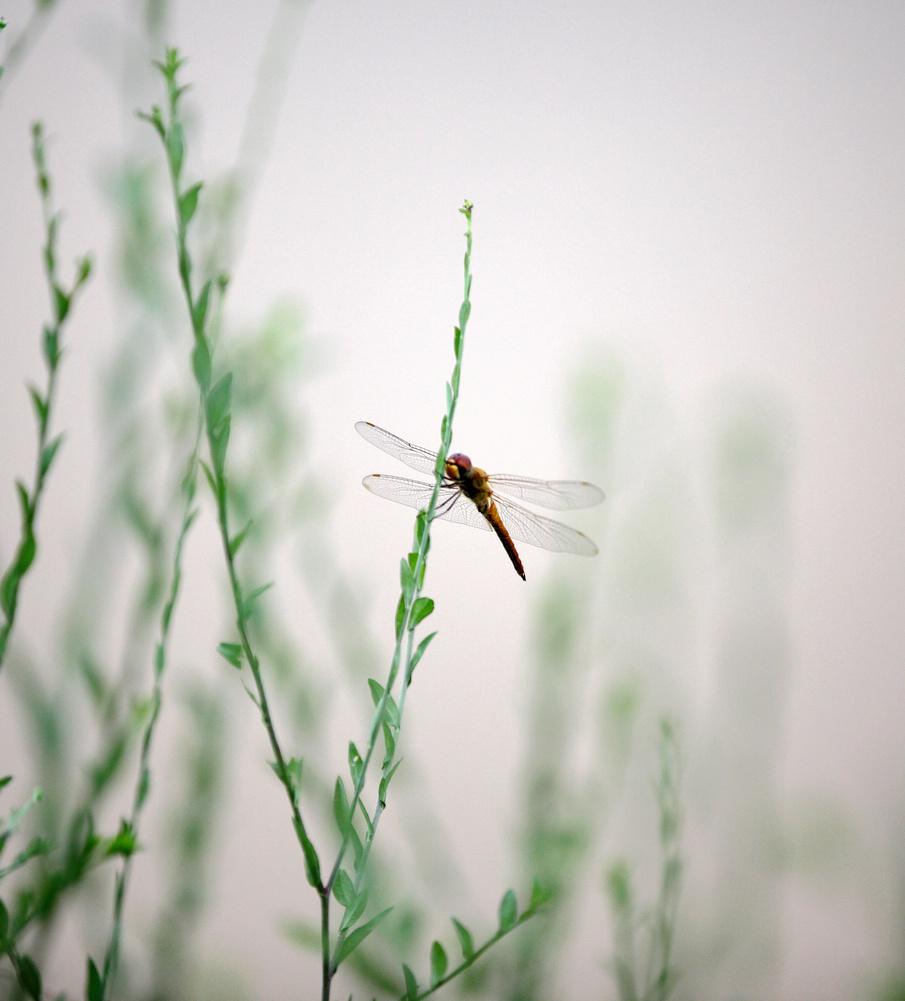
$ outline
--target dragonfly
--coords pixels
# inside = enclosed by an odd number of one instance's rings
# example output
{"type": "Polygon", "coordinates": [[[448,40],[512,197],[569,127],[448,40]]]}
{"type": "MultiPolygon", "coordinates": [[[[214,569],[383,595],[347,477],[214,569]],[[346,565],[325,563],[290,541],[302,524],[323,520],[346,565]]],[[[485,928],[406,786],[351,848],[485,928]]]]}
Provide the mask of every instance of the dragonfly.
{"type": "MultiPolygon", "coordinates": [[[[489,474],[474,465],[467,455],[456,453],[447,456],[434,517],[496,533],[518,574],[525,580],[526,575],[514,542],[519,541],[550,551],[592,556],[599,552],[593,541],[577,530],[528,510],[517,502],[524,501],[549,509],[562,510],[589,507],[604,501],[604,493],[595,486],[585,481],[550,481],[507,474],[489,474]]],[[[437,463],[437,453],[410,443],[369,422],[359,421],[354,427],[364,439],[417,471],[434,475],[437,463]]],[[[364,487],[379,496],[416,509],[427,509],[434,484],[390,475],[372,474],[362,480],[364,487]]]]}

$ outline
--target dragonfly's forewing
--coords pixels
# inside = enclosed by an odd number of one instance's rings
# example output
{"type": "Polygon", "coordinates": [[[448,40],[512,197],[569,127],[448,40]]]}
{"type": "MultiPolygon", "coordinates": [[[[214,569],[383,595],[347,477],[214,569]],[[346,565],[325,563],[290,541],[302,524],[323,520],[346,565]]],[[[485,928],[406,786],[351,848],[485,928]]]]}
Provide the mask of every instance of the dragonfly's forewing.
{"type": "MultiPolygon", "coordinates": [[[[551,551],[591,556],[598,552],[596,545],[584,534],[570,527],[536,514],[502,497],[494,497],[501,518],[512,539],[551,551]]],[[[427,509],[433,489],[431,485],[400,477],[376,474],[365,477],[363,485],[376,495],[416,509],[427,509]]],[[[478,510],[474,503],[462,494],[457,486],[442,486],[438,499],[435,517],[484,530],[491,530],[490,524],[478,510]]]]}
{"type": "MultiPolygon", "coordinates": [[[[371,492],[379,496],[416,509],[427,509],[433,489],[432,485],[400,477],[378,474],[373,474],[363,478],[363,485],[371,492]]],[[[490,531],[491,527],[472,502],[465,497],[456,485],[443,485],[440,490],[434,517],[490,531]]]]}
{"type": "Polygon", "coordinates": [[[437,454],[408,442],[368,422],[360,421],[355,424],[356,431],[366,440],[388,454],[397,458],[412,468],[423,473],[434,474],[436,465],[437,454]]]}
{"type": "Polygon", "coordinates": [[[596,486],[583,481],[549,481],[506,474],[489,474],[488,479],[495,497],[508,497],[538,505],[549,509],[564,510],[594,506],[604,500],[604,493],[596,486]]]}

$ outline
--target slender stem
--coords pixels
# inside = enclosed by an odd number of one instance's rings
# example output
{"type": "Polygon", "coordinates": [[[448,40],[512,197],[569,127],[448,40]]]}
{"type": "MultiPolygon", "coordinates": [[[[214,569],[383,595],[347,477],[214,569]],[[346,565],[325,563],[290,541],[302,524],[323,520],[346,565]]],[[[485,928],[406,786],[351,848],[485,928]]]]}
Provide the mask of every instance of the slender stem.
{"type": "MultiPolygon", "coordinates": [[[[450,448],[454,416],[457,403],[466,328],[470,312],[472,229],[472,204],[466,201],[461,211],[467,218],[466,251],[464,261],[464,292],[454,339],[455,362],[451,379],[447,387],[447,409],[441,427],[441,448],[438,454],[434,485],[426,512],[419,514],[416,523],[417,555],[412,572],[414,583],[410,593],[403,593],[401,618],[398,623],[393,656],[384,690],[375,710],[366,749],[350,803],[350,826],[354,819],[364,786],[368,769],[384,720],[387,704],[402,664],[403,668],[397,711],[396,730],[400,728],[407,692],[411,682],[414,632],[411,622],[413,611],[421,597],[432,524],[445,471],[445,460],[450,448]]],[[[377,828],[386,804],[379,791],[353,884],[355,894],[359,892],[377,828]]],[[[345,832],[324,892],[329,896],[350,843],[351,833],[345,832]]],[[[382,769],[381,784],[390,775],[395,763],[395,754],[387,756],[382,769]]],[[[333,949],[334,957],[338,956],[346,937],[344,933],[339,935],[333,949]]],[[[323,939],[324,952],[328,952],[328,942],[323,939]]],[[[331,962],[331,975],[335,968],[331,962]]]]}
{"type": "MultiPolygon", "coordinates": [[[[199,412],[195,440],[182,486],[183,502],[180,530],[174,551],[170,592],[161,616],[160,636],[155,649],[154,676],[150,713],[143,733],[137,780],[133,798],[133,803],[127,827],[133,838],[137,837],[140,816],[150,788],[150,756],[153,737],[162,706],[163,694],[162,683],[166,664],[171,622],[181,583],[183,549],[190,528],[195,518],[193,507],[202,428],[202,418],[199,412]]],[[[122,868],[116,879],[112,929],[105,956],[102,973],[103,995],[105,999],[111,996],[118,964],[124,903],[133,865],[134,854],[130,851],[124,859],[122,868]]]]}
{"type": "Polygon", "coordinates": [[[0,579],[0,616],[0,667],[4,659],[10,633],[15,620],[21,581],[33,563],[37,548],[34,529],[47,475],[62,439],[48,440],[57,381],[57,373],[62,353],[60,340],[64,324],[70,312],[75,296],[90,274],[90,259],[86,256],[80,261],[76,278],[68,293],[63,289],[56,268],[56,241],[59,218],[53,211],[50,178],[46,165],[42,125],[36,121],[32,127],[32,153],[40,195],[46,241],[42,251],[46,281],[49,294],[52,320],[43,330],[43,358],[48,371],[46,387],[43,396],[33,387],[31,393],[38,420],[38,443],[31,491],[18,482],[22,527],[15,557],[0,579]]]}

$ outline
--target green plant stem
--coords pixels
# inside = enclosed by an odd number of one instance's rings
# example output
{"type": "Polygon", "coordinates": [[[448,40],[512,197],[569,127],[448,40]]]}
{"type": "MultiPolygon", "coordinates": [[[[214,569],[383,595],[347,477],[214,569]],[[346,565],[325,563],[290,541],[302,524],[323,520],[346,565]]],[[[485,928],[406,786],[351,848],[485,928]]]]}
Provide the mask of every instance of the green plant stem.
{"type": "MultiPolygon", "coordinates": [[[[253,677],[256,695],[254,700],[259,710],[275,759],[274,769],[286,791],[290,804],[294,829],[305,856],[309,882],[321,891],[322,886],[316,864],[316,857],[298,805],[298,794],[275,730],[258,659],[253,649],[248,632],[248,614],[236,568],[234,547],[229,527],[226,478],[224,471],[225,451],[228,438],[228,406],[225,410],[225,427],[212,427],[210,419],[211,396],[224,382],[210,386],[211,345],[206,329],[211,281],[207,282],[197,297],[193,293],[191,274],[192,262],[187,240],[188,227],[193,215],[201,184],[183,189],[181,178],[184,153],[184,137],[179,111],[179,102],[185,88],[177,84],[177,74],[183,63],[175,49],[168,49],[164,63],[158,64],[167,82],[168,112],[166,121],[159,108],[153,108],[150,115],[142,115],[158,132],[166,151],[177,222],[177,251],[179,276],[194,335],[193,365],[201,396],[201,406],[212,465],[205,469],[216,500],[218,526],[225,557],[241,647],[253,677]]],[[[218,283],[221,291],[225,290],[227,279],[222,276],[218,283]]],[[[228,397],[229,377],[227,373],[225,390],[228,397]]]]}
{"type": "MultiPolygon", "coordinates": [[[[182,486],[183,504],[180,528],[174,552],[169,596],[162,612],[159,639],[155,649],[152,693],[150,710],[142,738],[139,766],[131,813],[125,827],[133,839],[137,839],[140,816],[150,789],[150,756],[153,737],[162,706],[162,683],[167,660],[172,616],[179,593],[182,573],[182,558],[185,541],[197,513],[194,502],[202,427],[200,412],[195,440],[182,486]]],[[[112,928],[105,955],[101,979],[104,1000],[111,996],[119,958],[124,903],[133,865],[134,852],[130,851],[125,855],[121,870],[116,879],[112,928]]]]}
{"type": "Polygon", "coordinates": [[[62,434],[49,441],[49,430],[56,392],[57,374],[62,352],[60,344],[62,331],[76,295],[90,275],[91,261],[86,254],[78,263],[76,278],[67,293],[56,272],[56,244],[59,216],[54,213],[51,198],[51,182],[46,164],[42,124],[35,122],[32,127],[32,152],[41,200],[46,240],[42,255],[51,305],[52,323],[43,330],[42,354],[47,368],[47,383],[43,394],[31,386],[30,391],[38,422],[38,443],[32,487],[28,489],[21,481],[17,482],[21,512],[22,529],[15,556],[0,581],[0,662],[1,668],[16,615],[21,581],[32,565],[37,551],[35,525],[47,475],[62,443],[62,434]]]}
{"type": "MultiPolygon", "coordinates": [[[[385,718],[387,705],[402,663],[404,667],[400,685],[396,729],[400,727],[407,692],[411,682],[414,641],[414,628],[411,624],[413,610],[421,596],[430,542],[430,531],[445,470],[445,459],[451,445],[453,422],[458,396],[466,328],[470,312],[472,229],[472,205],[467,200],[460,211],[467,217],[466,250],[464,261],[464,294],[454,338],[455,361],[452,376],[447,388],[447,409],[441,425],[441,445],[435,471],[435,482],[427,510],[419,513],[416,528],[417,553],[412,572],[414,586],[407,594],[404,588],[401,600],[402,615],[398,617],[393,657],[384,690],[375,710],[359,775],[355,783],[349,811],[351,825],[360,802],[368,770],[385,718]]],[[[384,785],[388,785],[396,761],[395,752],[383,762],[381,788],[370,821],[353,885],[355,893],[359,892],[378,824],[386,805],[384,785]]],[[[333,948],[333,960],[329,960],[329,920],[326,916],[322,923],[322,948],[325,968],[331,979],[336,969],[336,962],[348,933],[339,933],[333,948]]],[[[329,877],[324,885],[323,898],[328,902],[351,839],[351,832],[345,832],[329,877]]],[[[329,982],[323,991],[323,1001],[329,1001],[329,982]]]]}

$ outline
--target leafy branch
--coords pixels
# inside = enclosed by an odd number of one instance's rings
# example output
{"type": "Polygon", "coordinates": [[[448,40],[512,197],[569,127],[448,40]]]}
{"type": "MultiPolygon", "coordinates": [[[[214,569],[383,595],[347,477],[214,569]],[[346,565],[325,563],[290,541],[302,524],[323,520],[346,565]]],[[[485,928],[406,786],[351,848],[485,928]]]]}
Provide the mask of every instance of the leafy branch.
{"type": "Polygon", "coordinates": [[[676,924],[682,869],[680,846],[681,823],[680,786],[681,765],[678,739],[673,722],[665,718],[660,723],[660,768],[655,788],[659,814],[659,836],[661,859],[659,890],[655,905],[639,913],[636,908],[633,882],[627,863],[621,859],[612,865],[605,876],[615,923],[614,973],[620,1001],[667,1001],[675,986],[676,974],[672,962],[672,950],[676,924]],[[642,966],[635,947],[640,932],[646,932],[646,960],[642,966]]]}
{"type": "Polygon", "coordinates": [[[19,542],[13,560],[0,581],[0,610],[4,619],[0,625],[0,667],[4,659],[8,641],[15,619],[21,582],[33,563],[37,553],[35,523],[47,476],[63,441],[63,434],[50,438],[51,418],[54,404],[58,369],[63,354],[62,333],[76,295],[91,274],[91,260],[87,254],[77,262],[76,278],[67,290],[57,272],[57,243],[60,215],[53,210],[50,175],[47,168],[42,124],[38,121],[32,125],[32,152],[43,211],[45,238],[42,256],[51,303],[52,320],[42,328],[42,356],[47,372],[47,380],[43,392],[34,386],[28,386],[38,426],[38,447],[31,490],[20,480],[16,481],[21,517],[21,530],[19,542]]]}
{"type": "Polygon", "coordinates": [[[399,1001],[422,1001],[469,968],[486,952],[503,938],[537,913],[550,896],[550,892],[535,882],[528,907],[519,915],[514,890],[507,890],[500,903],[498,929],[482,946],[475,948],[472,935],[466,926],[456,919],[452,919],[463,957],[462,962],[452,969],[448,970],[449,959],[446,950],[439,941],[433,941],[430,952],[430,975],[429,986],[422,991],[414,974],[406,964],[402,966],[406,990],[399,1001]]]}
{"type": "MultiPolygon", "coordinates": [[[[169,169],[177,225],[176,240],[179,277],[193,333],[192,368],[200,396],[202,418],[210,462],[201,464],[216,502],[218,523],[235,613],[239,643],[225,642],[218,645],[219,653],[238,669],[247,661],[253,678],[254,690],[247,692],[259,710],[274,756],[273,769],[285,789],[290,804],[293,826],[303,851],[308,882],[323,894],[318,857],[302,817],[299,803],[302,773],[302,761],[284,756],[275,730],[259,662],[250,641],[249,624],[255,602],[271,585],[265,584],[244,593],[236,566],[236,556],[251,527],[250,523],[233,535],[229,522],[226,458],[230,433],[232,372],[227,372],[213,383],[213,361],[214,339],[211,333],[211,293],[215,286],[209,278],[195,295],[192,277],[192,260],[188,244],[188,230],[197,209],[202,182],[184,186],[185,139],[180,104],[187,87],[177,82],[179,71],[184,64],[176,49],[167,49],[164,62],[157,64],[166,82],[167,92],[166,112],[157,106],[139,116],[152,125],[162,142],[169,169]]],[[[216,290],[222,300],[229,278],[222,273],[216,280],[216,290]]]]}
{"type": "Polygon", "coordinates": [[[446,410],[441,425],[441,447],[437,461],[434,486],[427,510],[417,513],[413,548],[400,563],[401,592],[395,617],[395,647],[385,685],[371,679],[369,683],[375,708],[363,757],[350,741],[349,766],[354,792],[349,800],[341,776],[337,780],[334,797],[334,816],[343,840],[325,887],[321,937],[324,979],[323,1001],[329,1001],[329,983],[340,964],[392,910],[388,909],[361,925],[355,924],[366,908],[368,891],[362,886],[370,851],[386,802],[389,785],[401,761],[395,756],[407,692],[415,669],[436,633],[427,634],[415,647],[415,629],[435,609],[433,599],[422,595],[431,527],[445,470],[445,459],[451,443],[453,420],[458,398],[465,331],[470,312],[472,230],[472,204],[466,200],[461,210],[467,221],[464,267],[464,294],[454,335],[454,369],[446,390],[446,410]],[[369,814],[361,799],[369,765],[382,732],[384,751],[376,805],[369,814]],[[329,895],[331,891],[345,911],[331,954],[329,939],[329,895]],[[353,850],[354,879],[341,867],[350,844],[353,850]],[[363,817],[365,828],[363,841],[353,825],[357,810],[363,817]],[[391,694],[401,672],[398,702],[391,694]]]}

